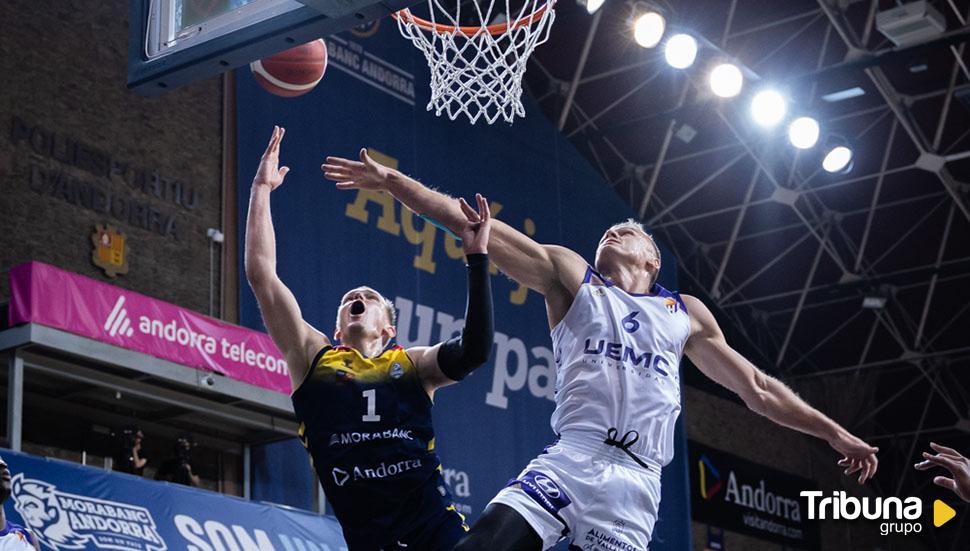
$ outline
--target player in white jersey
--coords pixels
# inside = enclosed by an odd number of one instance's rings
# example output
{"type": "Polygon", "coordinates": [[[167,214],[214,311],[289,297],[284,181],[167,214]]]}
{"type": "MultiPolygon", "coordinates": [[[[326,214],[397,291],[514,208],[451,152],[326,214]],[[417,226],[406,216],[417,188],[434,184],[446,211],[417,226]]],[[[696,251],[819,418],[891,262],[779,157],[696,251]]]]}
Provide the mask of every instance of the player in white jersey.
{"type": "MultiPolygon", "coordinates": [[[[697,298],[668,292],[656,284],[661,261],[658,247],[640,224],[629,220],[606,231],[597,248],[594,269],[579,254],[560,246],[540,244],[501,221],[494,220],[488,247],[494,262],[506,275],[544,295],[557,365],[556,407],[551,424],[560,438],[494,498],[456,550],[510,550],[547,548],[566,537],[575,549],[645,551],[656,519],[660,498],[660,468],[672,459],[674,425],[681,409],[679,362],[684,353],[705,375],[738,394],[749,408],[780,424],[825,440],[844,457],[838,463],[849,474],[859,472],[860,485],[877,472],[877,450],[798,398],[788,387],[758,369],[728,345],[710,310],[697,298]]],[[[329,157],[322,171],[342,189],[386,190],[411,209],[450,228],[460,228],[469,206],[429,189],[405,175],[374,162],[362,149],[359,161],[329,157]]]]}
{"type": "Polygon", "coordinates": [[[27,551],[32,550],[39,551],[37,540],[25,527],[8,521],[3,506],[11,494],[12,488],[11,483],[12,477],[8,466],[4,460],[0,457],[0,551],[27,551]]]}

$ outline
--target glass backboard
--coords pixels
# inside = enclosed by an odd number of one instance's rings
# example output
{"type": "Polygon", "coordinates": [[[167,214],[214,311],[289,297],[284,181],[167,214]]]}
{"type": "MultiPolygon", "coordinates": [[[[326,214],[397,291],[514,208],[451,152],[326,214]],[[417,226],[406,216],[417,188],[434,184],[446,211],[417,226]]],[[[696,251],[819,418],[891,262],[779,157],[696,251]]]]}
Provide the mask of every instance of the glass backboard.
{"type": "Polygon", "coordinates": [[[330,35],[386,16],[412,4],[418,0],[130,0],[128,87],[146,95],[156,95],[183,85],[210,77],[314,39],[330,35]]]}

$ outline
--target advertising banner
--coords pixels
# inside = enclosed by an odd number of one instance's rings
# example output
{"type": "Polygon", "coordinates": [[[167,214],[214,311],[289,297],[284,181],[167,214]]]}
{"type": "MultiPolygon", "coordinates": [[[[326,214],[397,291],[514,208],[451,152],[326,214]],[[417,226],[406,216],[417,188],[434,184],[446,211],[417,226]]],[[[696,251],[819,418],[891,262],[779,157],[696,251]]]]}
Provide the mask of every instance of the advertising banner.
{"type": "Polygon", "coordinates": [[[717,527],[780,543],[790,548],[819,549],[819,522],[810,519],[800,492],[816,490],[818,485],[808,479],[782,472],[694,442],[688,441],[691,470],[691,509],[693,519],[717,527]]]}
{"type": "Polygon", "coordinates": [[[346,551],[341,530],[335,519],[310,513],[240,499],[168,483],[145,480],[131,475],[114,473],[57,460],[39,458],[26,454],[0,449],[0,455],[8,464],[12,477],[12,494],[3,505],[8,520],[26,527],[36,536],[44,550],[84,549],[89,550],[173,551],[251,550],[270,551],[346,551]]]}
{"type": "Polygon", "coordinates": [[[290,390],[289,376],[283,356],[267,334],[226,323],[168,303],[38,262],[28,262],[10,270],[11,299],[8,317],[11,326],[23,323],[36,323],[202,370],[215,372],[250,384],[287,394],[290,390]]]}

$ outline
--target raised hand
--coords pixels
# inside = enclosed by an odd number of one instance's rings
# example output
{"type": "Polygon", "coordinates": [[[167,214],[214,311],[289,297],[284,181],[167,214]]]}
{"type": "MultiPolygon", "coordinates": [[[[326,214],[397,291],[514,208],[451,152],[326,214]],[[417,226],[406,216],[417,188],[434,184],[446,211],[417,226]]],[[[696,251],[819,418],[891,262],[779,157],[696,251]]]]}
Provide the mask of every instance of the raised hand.
{"type": "Polygon", "coordinates": [[[462,247],[465,254],[487,253],[487,247],[490,230],[490,210],[487,200],[480,194],[476,194],[476,199],[478,210],[473,209],[463,198],[459,198],[460,207],[467,220],[465,224],[458,234],[462,241],[462,247]]]}
{"type": "Polygon", "coordinates": [[[253,182],[253,186],[268,186],[271,192],[280,186],[289,170],[287,166],[279,167],[279,151],[280,143],[285,133],[285,129],[278,126],[274,126],[273,133],[265,151],[261,158],[257,172],[253,182]]]}
{"type": "Polygon", "coordinates": [[[857,437],[845,432],[832,441],[830,445],[844,456],[842,460],[838,461],[838,465],[844,468],[847,476],[859,472],[858,484],[863,484],[874,476],[878,468],[878,460],[876,456],[878,448],[869,445],[857,437]]]}
{"type": "Polygon", "coordinates": [[[949,471],[952,477],[936,476],[933,480],[934,484],[950,490],[965,501],[970,502],[970,460],[951,448],[932,443],[929,446],[938,453],[934,455],[923,451],[923,461],[914,465],[915,469],[923,471],[936,467],[941,467],[949,471]]]}
{"type": "Polygon", "coordinates": [[[366,148],[362,148],[359,153],[360,161],[356,161],[339,157],[327,156],[325,164],[321,165],[321,169],[324,173],[325,177],[336,182],[335,188],[345,190],[352,189],[383,190],[388,177],[392,173],[390,169],[373,160],[368,154],[366,148]]]}

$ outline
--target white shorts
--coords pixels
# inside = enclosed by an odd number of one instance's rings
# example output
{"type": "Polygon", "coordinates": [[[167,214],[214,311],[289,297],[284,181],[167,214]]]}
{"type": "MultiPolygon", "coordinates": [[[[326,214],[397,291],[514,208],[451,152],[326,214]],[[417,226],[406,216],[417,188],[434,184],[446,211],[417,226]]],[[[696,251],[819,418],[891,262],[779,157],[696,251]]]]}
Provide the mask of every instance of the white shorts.
{"type": "Polygon", "coordinates": [[[643,551],[647,549],[657,516],[661,496],[660,465],[652,461],[646,461],[649,468],[644,468],[618,448],[586,439],[569,439],[565,437],[534,460],[490,502],[511,506],[528,522],[541,538],[544,549],[551,547],[564,538],[570,539],[573,546],[585,551],[643,551]]]}

